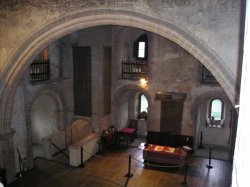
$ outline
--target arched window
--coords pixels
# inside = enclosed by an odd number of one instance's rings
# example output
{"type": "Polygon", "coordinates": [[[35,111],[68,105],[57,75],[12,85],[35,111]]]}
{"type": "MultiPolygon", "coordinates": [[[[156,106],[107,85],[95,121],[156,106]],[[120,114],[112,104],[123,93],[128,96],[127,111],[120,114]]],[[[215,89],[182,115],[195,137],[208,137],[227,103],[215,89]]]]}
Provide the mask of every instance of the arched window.
{"type": "Polygon", "coordinates": [[[148,107],[148,102],[146,97],[142,94],[140,94],[139,97],[139,103],[138,110],[139,116],[138,114],[138,119],[147,119],[148,107]]]}
{"type": "Polygon", "coordinates": [[[146,35],[143,35],[139,37],[134,44],[134,57],[138,60],[147,60],[148,58],[148,40],[146,35]]]}
{"type": "Polygon", "coordinates": [[[149,112],[147,111],[148,109],[147,110],[148,106],[148,102],[145,96],[142,94],[140,97],[140,112],[144,112],[142,111],[149,112]]]}
{"type": "Polygon", "coordinates": [[[209,108],[208,112],[209,110],[208,117],[208,126],[219,127],[223,124],[224,120],[224,103],[221,99],[217,98],[213,99],[209,102],[209,108]]]}

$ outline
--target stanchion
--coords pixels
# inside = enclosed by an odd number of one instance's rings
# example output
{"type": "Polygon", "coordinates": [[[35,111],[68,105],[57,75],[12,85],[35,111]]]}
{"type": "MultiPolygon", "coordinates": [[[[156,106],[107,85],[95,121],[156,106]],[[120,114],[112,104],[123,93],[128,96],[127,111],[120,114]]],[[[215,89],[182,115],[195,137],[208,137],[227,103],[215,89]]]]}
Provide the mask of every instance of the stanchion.
{"type": "Polygon", "coordinates": [[[131,155],[129,155],[129,159],[128,170],[128,174],[127,172],[126,177],[130,178],[134,175],[132,174],[131,173],[131,155]]]}
{"type": "Polygon", "coordinates": [[[181,182],[181,186],[187,186],[187,180],[186,182],[188,168],[188,164],[186,160],[185,165],[185,170],[184,181],[181,182]]]}
{"type": "Polygon", "coordinates": [[[82,168],[86,165],[83,163],[83,148],[81,146],[81,164],[78,166],[82,168]]]}
{"type": "Polygon", "coordinates": [[[200,142],[199,149],[203,149],[204,148],[203,145],[203,132],[201,130],[200,138],[200,142]]]}
{"type": "Polygon", "coordinates": [[[0,180],[1,178],[0,183],[1,181],[3,185],[6,186],[7,186],[7,180],[6,173],[6,169],[4,169],[0,168],[0,180]]]}
{"type": "Polygon", "coordinates": [[[212,146],[209,146],[209,165],[206,165],[208,169],[212,169],[213,167],[211,164],[211,158],[212,150],[212,146]]]}

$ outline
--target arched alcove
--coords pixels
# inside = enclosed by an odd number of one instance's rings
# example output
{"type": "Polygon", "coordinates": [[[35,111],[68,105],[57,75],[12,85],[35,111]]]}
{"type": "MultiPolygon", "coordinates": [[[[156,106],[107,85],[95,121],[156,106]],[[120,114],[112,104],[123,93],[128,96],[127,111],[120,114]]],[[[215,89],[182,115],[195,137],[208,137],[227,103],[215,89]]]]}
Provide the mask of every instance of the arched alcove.
{"type": "Polygon", "coordinates": [[[37,153],[43,156],[43,152],[39,146],[41,143],[41,139],[48,135],[58,131],[62,131],[66,129],[65,122],[66,118],[63,109],[65,107],[65,103],[63,101],[63,95],[58,93],[61,93],[60,89],[56,89],[50,85],[46,85],[48,86],[42,87],[35,92],[32,97],[27,100],[27,109],[26,114],[27,122],[26,126],[27,130],[27,164],[30,169],[33,165],[33,159],[36,155],[33,154],[34,148],[38,148],[37,153]],[[33,144],[38,145],[37,147],[33,146],[33,144]],[[42,126],[40,127],[39,125],[40,123],[42,126]],[[36,136],[37,132],[39,134],[36,136]],[[35,134],[35,139],[33,138],[35,134]],[[45,123],[45,125],[41,124],[45,123]]]}
{"type": "MultiPolygon", "coordinates": [[[[151,98],[149,94],[146,89],[142,88],[138,85],[134,84],[128,84],[123,86],[116,91],[112,100],[112,123],[119,129],[125,127],[129,125],[129,119],[132,119],[137,118],[138,112],[137,110],[138,100],[139,95],[143,94],[146,98],[148,102],[148,112],[147,117],[146,124],[150,124],[150,114],[151,98]]],[[[147,130],[149,126],[147,126],[145,130],[147,130]]]]}
{"type": "Polygon", "coordinates": [[[214,152],[214,158],[226,159],[230,159],[230,154],[232,147],[235,138],[232,137],[232,133],[234,132],[235,125],[232,116],[232,111],[233,107],[231,103],[225,93],[221,91],[216,91],[214,92],[206,92],[198,96],[192,106],[191,113],[194,120],[196,124],[196,136],[195,141],[196,143],[195,148],[199,156],[204,156],[208,157],[208,146],[213,146],[214,152]],[[214,98],[220,98],[223,103],[223,114],[225,118],[223,120],[223,124],[219,127],[209,126],[207,123],[207,119],[209,111],[210,103],[214,98]]]}

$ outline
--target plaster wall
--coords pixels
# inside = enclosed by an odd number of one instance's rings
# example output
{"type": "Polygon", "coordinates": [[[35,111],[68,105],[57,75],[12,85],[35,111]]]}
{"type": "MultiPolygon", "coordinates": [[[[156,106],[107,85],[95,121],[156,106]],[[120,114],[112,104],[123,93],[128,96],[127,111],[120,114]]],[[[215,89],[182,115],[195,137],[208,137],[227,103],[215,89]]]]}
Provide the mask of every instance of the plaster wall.
{"type": "Polygon", "coordinates": [[[112,45],[112,26],[105,26],[103,27],[95,27],[78,31],[66,36],[60,40],[62,47],[62,51],[61,56],[62,54],[63,74],[64,80],[63,84],[65,96],[65,100],[67,103],[68,108],[68,112],[73,116],[74,105],[73,94],[73,65],[72,50],[72,46],[91,46],[92,76],[92,124],[96,132],[99,132],[100,128],[100,121],[106,124],[103,125],[106,126],[110,123],[110,117],[101,115],[102,111],[100,110],[103,108],[103,104],[101,101],[103,93],[102,83],[103,53],[103,47],[112,45]]]}
{"type": "Polygon", "coordinates": [[[122,128],[127,127],[128,122],[128,118],[129,104],[128,102],[123,102],[119,104],[118,113],[119,117],[118,118],[117,124],[116,125],[117,129],[121,129],[122,128]]]}
{"type": "MultiPolygon", "coordinates": [[[[169,92],[186,93],[187,95],[184,105],[182,124],[182,133],[195,136],[196,126],[196,122],[191,111],[191,109],[197,97],[205,93],[212,91],[223,91],[219,84],[210,85],[212,84],[201,84],[201,64],[191,55],[181,47],[169,40],[154,34],[139,29],[124,27],[114,27],[114,33],[116,33],[113,45],[113,52],[114,56],[113,67],[114,74],[113,74],[112,91],[113,96],[121,87],[131,83],[141,87],[140,83],[136,81],[121,80],[121,61],[124,59],[128,59],[133,60],[133,43],[141,34],[147,34],[149,42],[149,80],[146,87],[142,88],[150,95],[152,105],[151,106],[149,116],[149,129],[159,131],[160,127],[161,102],[158,100],[154,100],[156,92],[169,92]],[[119,72],[114,70],[119,69],[119,72]]],[[[131,108],[134,104],[130,104],[129,113],[133,112],[131,108]]],[[[122,96],[126,96],[128,92],[124,92],[122,96]]],[[[135,97],[128,94],[128,98],[135,97]]],[[[205,116],[207,111],[202,111],[205,116]]],[[[121,99],[120,97],[114,99],[121,99]]],[[[130,92],[130,89],[126,90],[130,92]]],[[[228,134],[227,130],[226,134],[228,134]]]]}
{"type": "Polygon", "coordinates": [[[56,118],[56,114],[57,108],[54,101],[48,96],[44,95],[42,95],[37,98],[33,104],[31,112],[31,121],[32,139],[32,143],[38,144],[42,144],[41,140],[46,136],[50,135],[58,130],[56,118]]]}
{"type": "Polygon", "coordinates": [[[59,42],[57,40],[49,45],[49,49],[50,65],[50,80],[57,80],[61,78],[62,69],[61,64],[62,58],[61,54],[62,54],[61,50],[61,46],[59,42]]]}
{"type": "Polygon", "coordinates": [[[12,127],[15,131],[16,132],[13,137],[13,141],[15,156],[15,167],[16,171],[19,171],[18,155],[17,150],[18,149],[20,153],[22,158],[28,157],[27,156],[27,130],[26,123],[25,104],[25,100],[26,102],[25,95],[25,90],[24,85],[25,84],[21,83],[18,88],[16,94],[13,111],[12,120],[12,127]]]}

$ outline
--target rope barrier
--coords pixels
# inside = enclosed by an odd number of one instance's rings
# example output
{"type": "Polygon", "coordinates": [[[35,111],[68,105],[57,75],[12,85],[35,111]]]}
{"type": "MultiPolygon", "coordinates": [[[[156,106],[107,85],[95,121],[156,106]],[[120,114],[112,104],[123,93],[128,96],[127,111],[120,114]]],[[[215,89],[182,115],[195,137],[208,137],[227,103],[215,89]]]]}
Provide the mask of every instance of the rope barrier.
{"type": "MultiPolygon", "coordinates": [[[[188,156],[186,159],[184,163],[177,165],[160,165],[153,163],[143,161],[131,156],[131,154],[130,154],[127,156],[114,157],[98,155],[90,153],[91,152],[87,151],[81,147],[81,161],[80,168],[82,164],[83,165],[85,166],[82,161],[83,159],[83,152],[93,157],[107,160],[108,159],[115,160],[119,160],[120,163],[123,159],[124,161],[128,159],[128,171],[125,177],[127,177],[127,182],[133,175],[131,172],[131,159],[146,166],[147,167],[166,168],[180,168],[184,166],[185,166],[184,168],[185,170],[184,179],[181,183],[181,185],[187,185],[187,179],[186,181],[188,169],[188,156]]],[[[141,146],[128,146],[131,148],[136,148],[142,150],[143,147],[141,146]]],[[[104,170],[106,171],[110,171],[117,172],[117,169],[109,169],[105,168],[104,170]]],[[[115,184],[114,182],[104,178],[99,178],[105,180],[106,180],[115,184]]],[[[117,185],[121,185],[119,184],[117,183],[117,185]]],[[[95,177],[94,175],[93,177],[95,177]]]]}
{"type": "Polygon", "coordinates": [[[83,152],[84,152],[92,156],[92,157],[109,159],[119,160],[120,162],[121,159],[125,159],[124,160],[128,158],[129,156],[128,154],[128,156],[124,158],[124,156],[122,157],[116,157],[118,156],[114,157],[112,157],[108,156],[110,157],[99,155],[93,154],[89,152],[84,149],[83,148],[83,152]]]}
{"type": "MultiPolygon", "coordinates": [[[[147,164],[145,165],[150,166],[162,168],[179,168],[184,166],[185,164],[185,163],[178,165],[164,165],[166,166],[149,163],[146,163],[133,157],[130,157],[134,160],[143,164],[147,164]]],[[[121,159],[127,160],[127,157],[128,159],[130,155],[129,155],[126,157],[110,157],[109,155],[109,157],[98,155],[93,154],[89,152],[84,149],[82,149],[83,151],[84,152],[92,156],[93,157],[107,159],[117,160],[121,161],[121,159]]],[[[135,146],[132,146],[132,148],[135,148],[135,146]]],[[[136,147],[139,149],[141,148],[136,147]]]]}
{"type": "Polygon", "coordinates": [[[96,176],[89,174],[85,174],[85,175],[95,178],[102,180],[104,180],[108,182],[116,185],[119,186],[123,187],[124,186],[111,180],[106,178],[96,176]]]}
{"type": "Polygon", "coordinates": [[[133,159],[134,160],[135,160],[143,164],[147,164],[145,165],[150,166],[162,168],[179,168],[184,166],[186,164],[184,163],[185,164],[175,165],[159,165],[150,163],[146,163],[137,159],[132,157],[133,159]]]}

